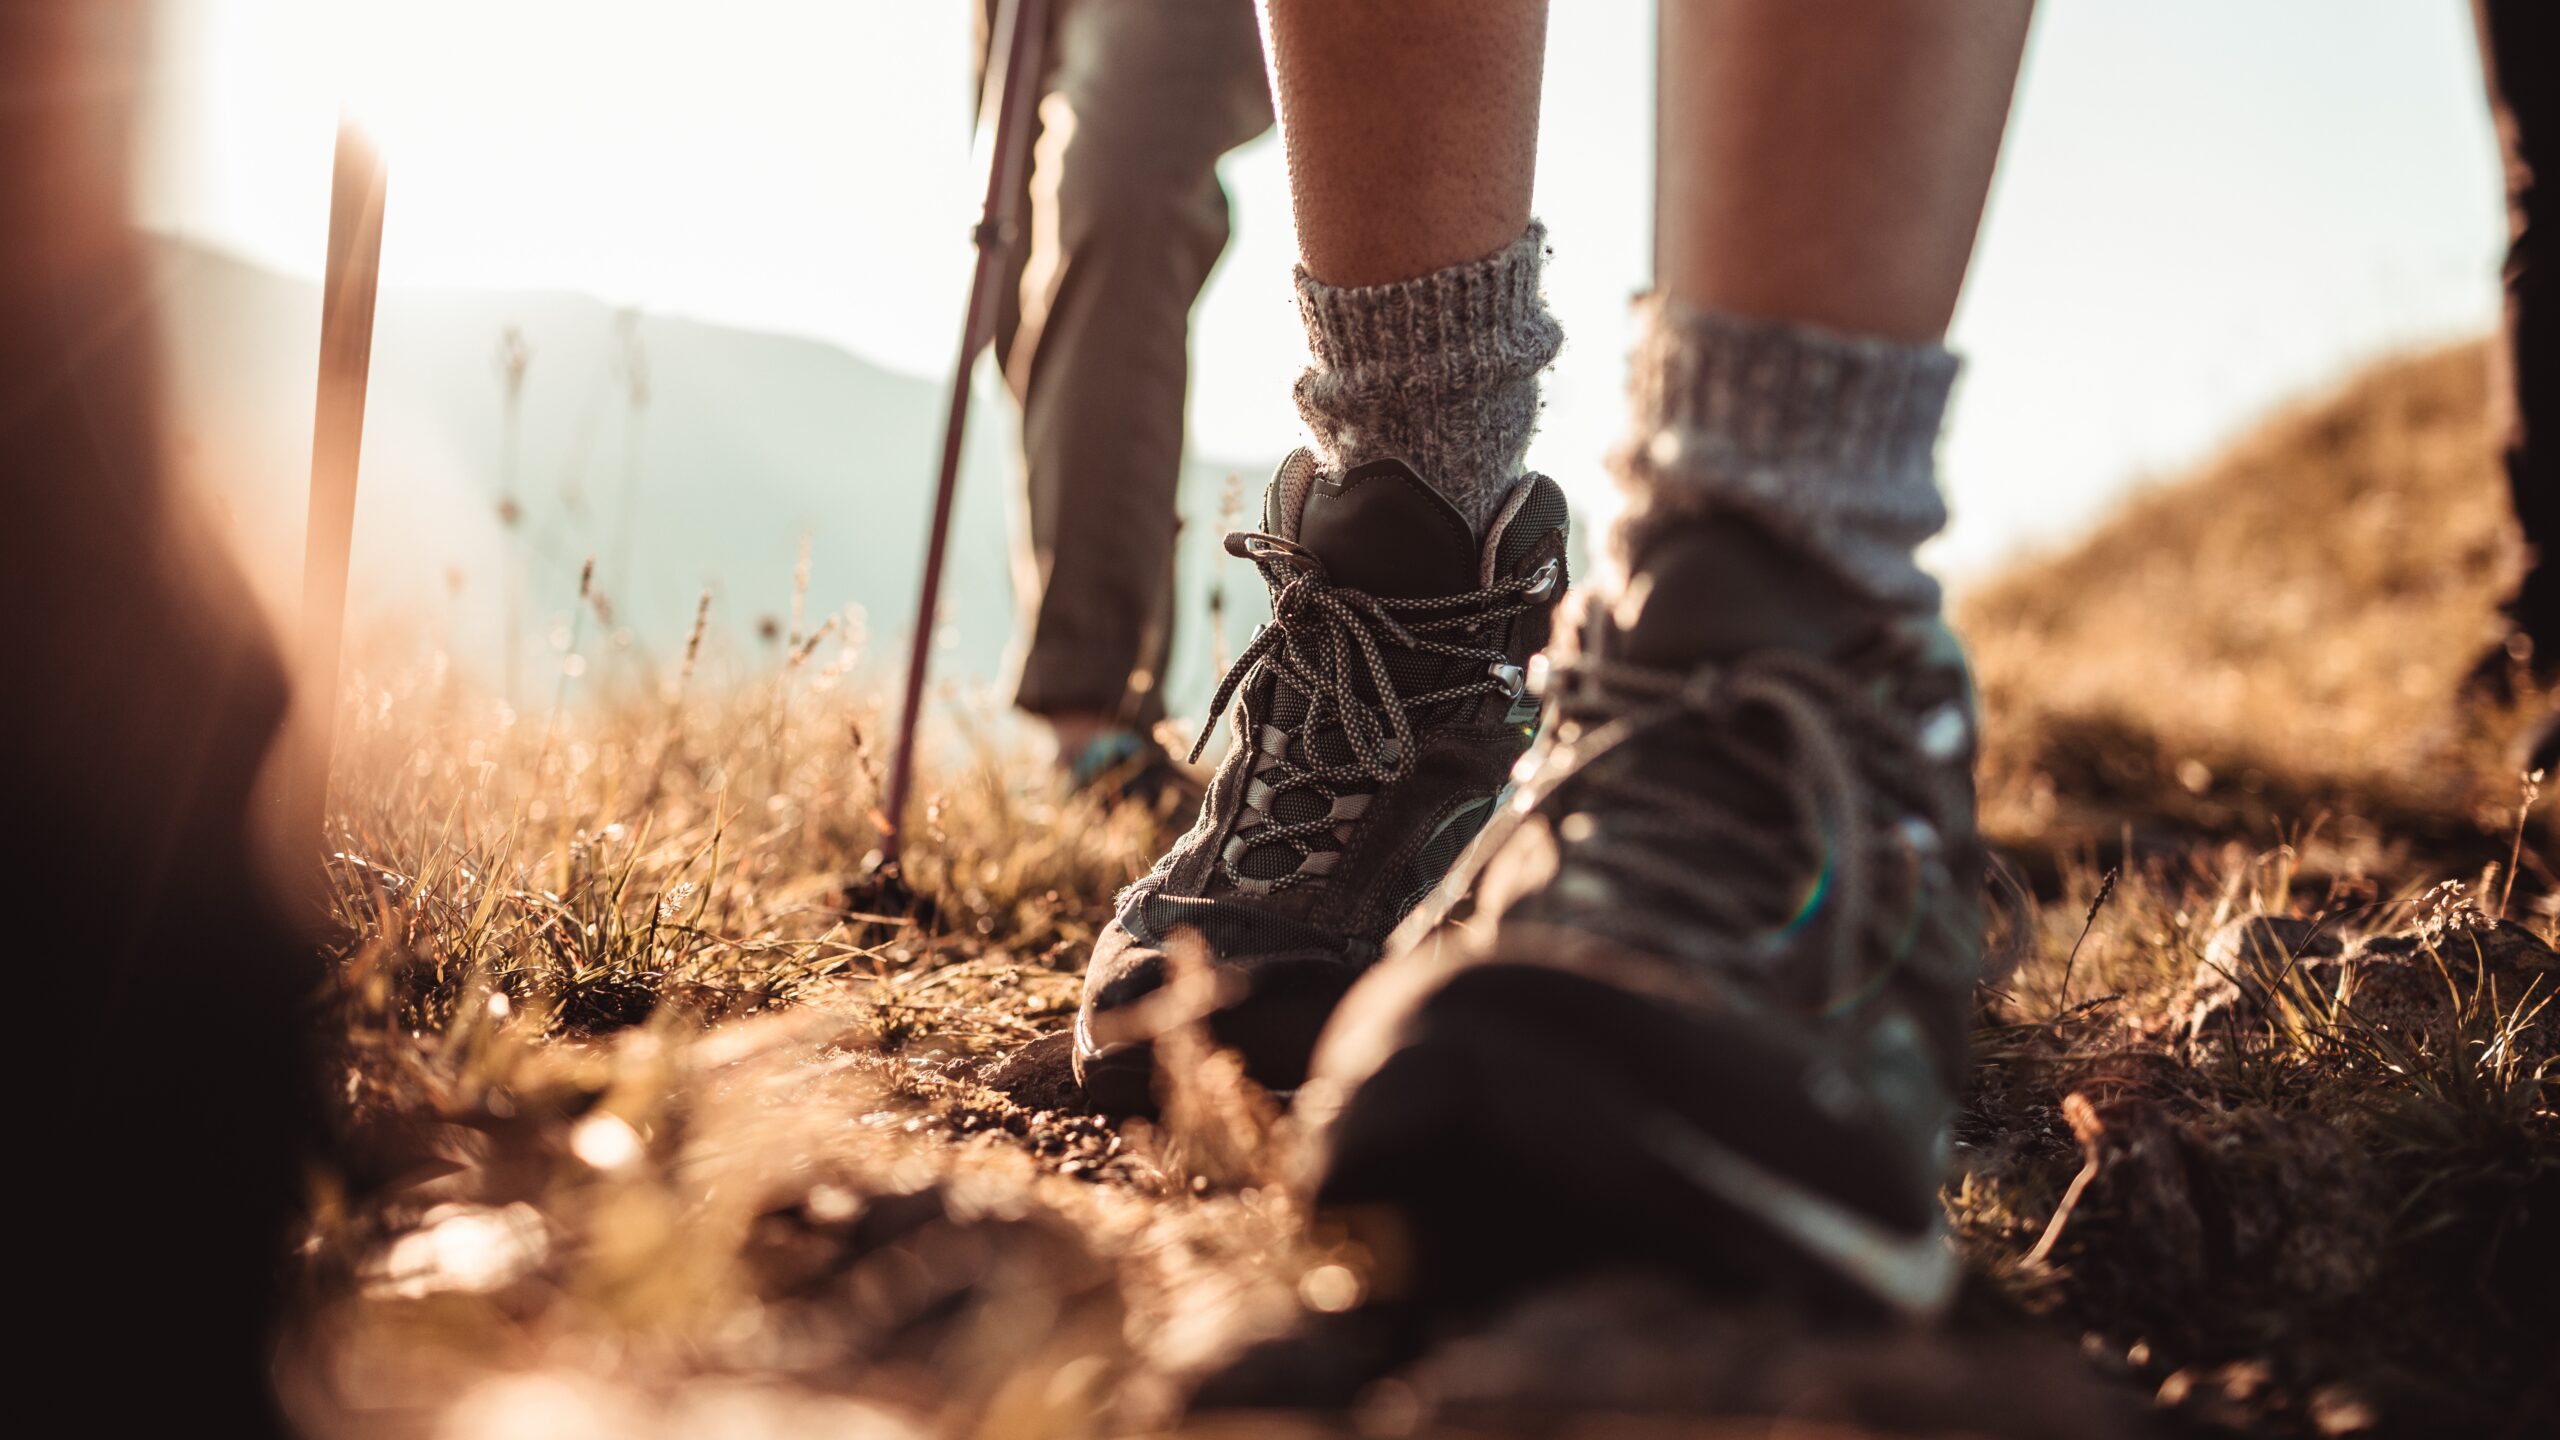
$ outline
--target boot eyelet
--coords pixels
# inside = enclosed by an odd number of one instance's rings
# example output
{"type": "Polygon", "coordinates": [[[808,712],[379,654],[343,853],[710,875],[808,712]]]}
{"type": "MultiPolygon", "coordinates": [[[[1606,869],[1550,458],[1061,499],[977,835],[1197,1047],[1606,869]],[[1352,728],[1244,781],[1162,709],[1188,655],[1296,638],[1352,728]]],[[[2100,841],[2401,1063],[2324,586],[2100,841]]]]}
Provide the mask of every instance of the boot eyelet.
{"type": "Polygon", "coordinates": [[[1543,601],[1551,597],[1556,591],[1560,567],[1556,559],[1551,558],[1544,562],[1532,573],[1525,594],[1526,598],[1537,601],[1543,601]]]}
{"type": "Polygon", "coordinates": [[[1918,749],[1929,759],[1941,762],[1951,761],[1960,756],[1971,740],[1971,724],[1961,704],[1949,702],[1934,709],[1919,722],[1915,737],[1918,749]]]}

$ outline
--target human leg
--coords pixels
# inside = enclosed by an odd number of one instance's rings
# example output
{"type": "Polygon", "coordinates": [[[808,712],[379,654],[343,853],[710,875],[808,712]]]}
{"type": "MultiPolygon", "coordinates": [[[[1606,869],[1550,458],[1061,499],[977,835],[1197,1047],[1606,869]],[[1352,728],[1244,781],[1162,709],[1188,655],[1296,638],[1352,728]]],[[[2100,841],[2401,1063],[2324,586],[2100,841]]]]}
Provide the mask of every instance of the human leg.
{"type": "Polygon", "coordinates": [[[1077,1072],[1105,1108],[1144,1108],[1153,1079],[1150,1036],[1168,1018],[1168,975],[1188,936],[1208,963],[1210,1033],[1242,1052],[1253,1077],[1276,1090],[1295,1086],[1317,1029],[1393,928],[1481,826],[1532,728],[1521,679],[1563,585],[1564,503],[1554,483],[1519,471],[1535,406],[1535,380],[1560,338],[1536,288],[1542,238],[1527,219],[1543,6],[1461,0],[1378,7],[1335,0],[1274,0],[1267,22],[1304,249],[1298,290],[1315,360],[1297,390],[1321,453],[1294,457],[1271,486],[1261,532],[1229,538],[1230,551],[1255,562],[1274,592],[1274,617],[1231,672],[1219,698],[1237,700],[1238,739],[1191,833],[1130,891],[1095,952],[1077,1029],[1077,1072]],[[1408,127],[1418,139],[1412,154],[1379,141],[1408,127]]]}
{"type": "Polygon", "coordinates": [[[1875,6],[1778,0],[1705,0],[1663,8],[1658,281],[1635,362],[1633,427],[1620,464],[1633,506],[1617,545],[1625,582],[1592,602],[1577,653],[1559,663],[1547,733],[1480,885],[1472,927],[1423,937],[1350,996],[1322,1044],[1300,1111],[1320,1136],[1307,1189],[1381,1256],[1381,1294],[1460,1300],[1602,1258],[1674,1265],[1713,1284],[1783,1284],[1921,1315],[1943,1304],[1953,1275],[1937,1238],[1935,1190],[1980,949],[1970,686],[1911,549],[1942,520],[1930,459],[1954,363],[1940,348],[1982,205],[2025,27],[2027,4],[1875,6]]]}
{"type": "Polygon", "coordinates": [[[1634,541],[1652,520],[1704,510],[1745,513],[1819,551],[1868,589],[1921,604],[1935,600],[1935,587],[1911,560],[1911,549],[1944,523],[1930,458],[1954,361],[1940,348],[1974,244],[2022,49],[2027,3],[1878,5],[1842,0],[1788,5],[1711,0],[1664,7],[1661,20],[1656,285],[1636,359],[1634,439],[1625,461],[1634,541]]]}
{"type": "Polygon", "coordinates": [[[998,357],[1022,409],[1031,544],[1019,572],[1029,618],[1018,703],[1054,723],[1066,763],[1113,736],[1142,736],[1163,714],[1161,678],[1170,636],[1172,569],[1188,375],[1189,312],[1228,239],[1228,209],[1214,170],[1220,155],[1269,127],[1270,107],[1254,20],[1247,0],[1070,0],[1058,9],[1017,280],[999,329],[998,357]]]}
{"type": "Polygon", "coordinates": [[[2560,257],[2550,253],[2560,232],[2553,199],[2560,189],[2538,183],[2560,122],[2543,68],[2560,48],[2560,14],[2531,0],[2474,0],[2486,80],[2502,149],[2510,224],[2503,278],[2505,298],[2501,370],[2506,392],[2502,457],[2515,512],[2528,549],[2528,572],[2504,608],[2506,635],[2485,659],[2478,676],[2494,693],[2506,692],[2519,665],[2539,684],[2560,683],[2560,257]]]}
{"type": "Polygon", "coordinates": [[[1432,0],[1387,7],[1347,0],[1271,0],[1266,15],[1300,241],[1299,299],[1315,363],[1297,384],[1297,402],[1326,466],[1337,473],[1380,458],[1407,460],[1481,527],[1516,480],[1537,414],[1537,379],[1562,341],[1538,291],[1545,235],[1530,219],[1546,18],[1545,0],[1432,0]]]}

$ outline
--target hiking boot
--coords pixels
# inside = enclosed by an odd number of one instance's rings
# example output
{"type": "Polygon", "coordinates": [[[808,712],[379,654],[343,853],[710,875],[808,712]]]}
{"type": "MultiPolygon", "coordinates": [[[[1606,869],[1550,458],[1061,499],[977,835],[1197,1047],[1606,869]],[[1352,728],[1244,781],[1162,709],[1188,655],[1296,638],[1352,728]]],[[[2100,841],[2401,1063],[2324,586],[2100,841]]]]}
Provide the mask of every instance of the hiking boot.
{"type": "Polygon", "coordinates": [[[2560,763],[2560,569],[2548,561],[2531,572],[2502,610],[2503,633],[2482,653],[2463,680],[2457,699],[2472,722],[2496,726],[2515,725],[2504,748],[2512,767],[2528,776],[2538,770],[2549,776],[2560,763]]]}
{"type": "Polygon", "coordinates": [[[2501,706],[2509,705],[2537,691],[2560,686],[2560,644],[2541,640],[2519,627],[2506,630],[2482,650],[2460,684],[2460,698],[2465,702],[2501,706]]]}
{"type": "Polygon", "coordinates": [[[1090,961],[1074,1044],[1075,1071],[1095,1107],[1115,1114],[1153,1111],[1153,1038],[1171,1026],[1203,1020],[1213,1042],[1238,1051],[1252,1080],[1284,1095],[1300,1083],[1316,1037],[1343,992],[1379,955],[1385,937],[1444,876],[1494,811],[1513,766],[1535,737],[1538,703],[1526,693],[1525,665],[1547,642],[1553,609],[1565,586],[1566,505],[1559,487],[1542,476],[1525,477],[1481,542],[1454,505],[1402,463],[1381,460],[1329,478],[1304,451],[1283,464],[1266,497],[1265,530],[1227,536],[1227,550],[1258,565],[1272,592],[1272,612],[1220,684],[1202,738],[1234,699],[1236,743],[1214,776],[1193,828],[1124,894],[1090,961]],[[1201,984],[1168,988],[1169,970],[1196,955],[1201,984]]]}
{"type": "Polygon", "coordinates": [[[2464,701],[2509,705],[2536,692],[2560,688],[2560,561],[2538,562],[2499,609],[2500,634],[2484,649],[2463,679],[2461,690],[2464,701]]]}
{"type": "Polygon", "coordinates": [[[1102,731],[1065,758],[1063,767],[1070,793],[1093,796],[1110,809],[1134,806],[1159,824],[1194,810],[1203,797],[1205,787],[1150,734],[1126,728],[1102,731]]]}
{"type": "Polygon", "coordinates": [[[2516,767],[2519,773],[2529,776],[2539,775],[2546,782],[2560,774],[2560,699],[2556,699],[2546,707],[2543,717],[2527,728],[2515,747],[2517,755],[2516,767]]]}
{"type": "Polygon", "coordinates": [[[1593,603],[1577,656],[1556,662],[1547,731],[1497,826],[1470,923],[1395,937],[1400,952],[1350,996],[1322,1045],[1298,1109],[1316,1136],[1306,1190],[1379,1261],[1374,1294],[1431,1308],[1478,1300],[1594,1263],[1670,1266],[1711,1288],[1769,1290],[1917,1316],[1943,1306],[1957,1276],[1936,1196],[1964,1059],[1980,948],[1983,859],[1973,807],[1974,701],[1960,647],[1936,616],[1884,609],[1746,522],[1720,520],[1666,533],[1646,550],[1615,606],[1593,603]]]}

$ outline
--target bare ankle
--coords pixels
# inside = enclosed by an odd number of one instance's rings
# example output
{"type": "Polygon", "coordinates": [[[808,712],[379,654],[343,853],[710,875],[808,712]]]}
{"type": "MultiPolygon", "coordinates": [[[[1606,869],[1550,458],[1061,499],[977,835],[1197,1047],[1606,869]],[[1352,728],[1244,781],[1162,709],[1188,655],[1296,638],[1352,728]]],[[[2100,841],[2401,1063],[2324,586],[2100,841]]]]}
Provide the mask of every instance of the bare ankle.
{"type": "Polygon", "coordinates": [[[1101,714],[1066,714],[1044,716],[1056,746],[1056,759],[1061,766],[1070,765],[1100,737],[1122,727],[1112,718],[1101,714]]]}

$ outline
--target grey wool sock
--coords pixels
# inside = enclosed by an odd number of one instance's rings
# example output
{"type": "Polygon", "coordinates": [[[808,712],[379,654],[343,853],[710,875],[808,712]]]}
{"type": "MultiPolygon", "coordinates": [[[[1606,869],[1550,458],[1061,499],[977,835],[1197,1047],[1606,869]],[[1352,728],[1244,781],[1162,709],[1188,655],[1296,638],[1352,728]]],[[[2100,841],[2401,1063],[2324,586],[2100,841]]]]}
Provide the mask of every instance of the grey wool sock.
{"type": "Polygon", "coordinates": [[[1884,603],[1923,610],[1938,606],[1940,587],[1916,562],[1914,549],[1944,526],[1947,516],[1935,475],[1935,450],[1958,359],[1942,347],[1847,335],[1810,326],[1735,317],[1655,296],[1638,301],[1641,331],[1631,365],[1632,433],[1615,466],[1632,502],[1616,537],[1621,558],[1637,556],[1659,528],[1706,515],[1741,515],[1830,565],[1839,576],[1884,603]]]}
{"type": "Polygon", "coordinates": [[[1400,458],[1433,484],[1483,533],[1519,477],[1539,405],[1537,376],[1558,353],[1563,335],[1539,288],[1547,232],[1534,220],[1519,239],[1490,256],[1402,282],[1357,288],[1329,287],[1299,268],[1296,291],[1315,362],[1296,382],[1295,397],[1325,471],[1335,474],[1375,459],[1400,458]]]}

